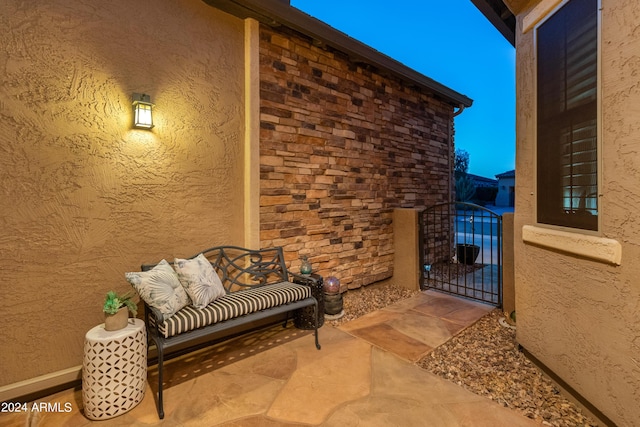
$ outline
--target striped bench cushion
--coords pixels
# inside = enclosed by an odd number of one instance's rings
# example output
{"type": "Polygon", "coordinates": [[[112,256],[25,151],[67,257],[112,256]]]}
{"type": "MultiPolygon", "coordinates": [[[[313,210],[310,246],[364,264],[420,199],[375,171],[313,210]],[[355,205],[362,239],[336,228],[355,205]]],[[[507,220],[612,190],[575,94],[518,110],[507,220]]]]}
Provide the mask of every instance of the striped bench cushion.
{"type": "MultiPolygon", "coordinates": [[[[158,328],[161,335],[167,338],[186,332],[244,315],[304,299],[311,296],[311,287],[287,282],[282,282],[274,284],[233,292],[217,299],[202,309],[197,309],[191,305],[184,307],[171,317],[160,324],[158,328]]],[[[151,316],[150,323],[155,324],[155,319],[151,316]]]]}

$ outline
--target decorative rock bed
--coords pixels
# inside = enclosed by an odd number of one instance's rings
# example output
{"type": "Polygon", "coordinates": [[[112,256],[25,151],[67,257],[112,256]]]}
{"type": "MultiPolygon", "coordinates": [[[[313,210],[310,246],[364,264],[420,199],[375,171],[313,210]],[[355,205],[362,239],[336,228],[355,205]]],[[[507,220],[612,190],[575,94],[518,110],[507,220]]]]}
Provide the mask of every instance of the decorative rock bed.
{"type": "MultiPolygon", "coordinates": [[[[476,394],[487,397],[497,402],[545,425],[562,427],[575,426],[597,426],[595,422],[583,414],[577,406],[563,396],[553,382],[547,377],[519,351],[515,338],[515,330],[501,325],[499,321],[503,314],[497,308],[416,363],[420,367],[460,385],[476,394]]],[[[345,317],[330,322],[333,326],[337,326],[366,314],[417,294],[417,291],[412,291],[389,284],[365,287],[344,293],[345,317]]]]}

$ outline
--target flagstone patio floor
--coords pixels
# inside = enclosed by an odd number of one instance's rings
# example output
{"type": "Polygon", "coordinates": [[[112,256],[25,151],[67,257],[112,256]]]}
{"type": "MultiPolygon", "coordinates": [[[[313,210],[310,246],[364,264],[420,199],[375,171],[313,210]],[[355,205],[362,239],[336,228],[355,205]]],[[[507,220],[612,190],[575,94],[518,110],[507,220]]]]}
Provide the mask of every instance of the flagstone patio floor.
{"type": "Polygon", "coordinates": [[[511,427],[540,425],[532,420],[491,400],[474,394],[415,365],[418,360],[490,311],[493,307],[431,291],[427,291],[336,327],[327,323],[319,330],[322,349],[318,351],[313,344],[312,332],[277,326],[173,359],[166,365],[165,420],[158,420],[154,395],[157,371],[150,366],[148,387],[143,401],[129,412],[106,421],[91,421],[84,417],[82,410],[82,391],[71,389],[50,396],[40,401],[71,405],[71,412],[37,412],[0,414],[0,426],[82,426],[89,425],[112,426],[365,426],[507,426],[511,427]]]}

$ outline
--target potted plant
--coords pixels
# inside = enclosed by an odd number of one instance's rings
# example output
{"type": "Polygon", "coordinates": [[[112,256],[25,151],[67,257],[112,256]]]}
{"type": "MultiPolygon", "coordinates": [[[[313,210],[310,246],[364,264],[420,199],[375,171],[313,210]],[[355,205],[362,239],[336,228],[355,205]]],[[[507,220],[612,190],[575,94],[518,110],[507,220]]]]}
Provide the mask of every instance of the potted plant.
{"type": "Polygon", "coordinates": [[[456,244],[456,254],[458,262],[467,265],[473,265],[478,257],[481,248],[477,245],[466,243],[462,244],[456,244]]]}
{"type": "MultiPolygon", "coordinates": [[[[458,243],[456,246],[456,254],[458,262],[462,264],[469,265],[473,265],[478,257],[481,248],[477,245],[466,242],[464,243],[458,243]]],[[[466,239],[468,235],[467,232],[467,226],[466,222],[469,221],[471,234],[473,236],[475,231],[474,228],[474,218],[472,214],[465,222],[463,229],[463,234],[466,239]]]]}
{"type": "Polygon", "coordinates": [[[106,296],[103,308],[105,315],[105,330],[110,331],[115,331],[123,328],[127,326],[129,315],[129,311],[135,316],[137,313],[137,306],[132,299],[135,293],[131,292],[122,295],[118,295],[115,291],[109,291],[106,296]]]}

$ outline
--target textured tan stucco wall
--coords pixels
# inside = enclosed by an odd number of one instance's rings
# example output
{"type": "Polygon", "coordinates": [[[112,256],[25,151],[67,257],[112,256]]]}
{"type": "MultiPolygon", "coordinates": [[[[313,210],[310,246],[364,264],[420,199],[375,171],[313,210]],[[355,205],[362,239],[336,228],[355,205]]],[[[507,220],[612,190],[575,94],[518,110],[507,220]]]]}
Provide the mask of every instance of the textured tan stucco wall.
{"type": "Polygon", "coordinates": [[[113,0],[106,2],[3,0],[0,4],[0,220],[0,246],[2,294],[0,309],[0,386],[82,364],[84,333],[102,321],[102,303],[107,290],[129,291],[123,272],[139,269],[139,263],[157,261],[163,257],[188,256],[215,244],[243,244],[243,185],[244,95],[243,22],[195,0],[156,1],[148,0],[113,0]],[[156,127],[150,132],[131,129],[131,93],[149,93],[155,105],[156,127]]]}
{"type": "Polygon", "coordinates": [[[502,246],[503,250],[502,267],[502,279],[503,283],[502,290],[502,309],[508,319],[515,308],[515,280],[513,243],[514,245],[514,214],[510,212],[502,214],[502,227],[503,231],[502,246]]]}
{"type": "Polygon", "coordinates": [[[393,280],[396,285],[412,290],[419,291],[421,286],[423,258],[420,252],[420,238],[422,238],[419,216],[423,214],[423,209],[418,209],[398,208],[393,210],[393,221],[394,231],[393,235],[394,245],[394,271],[393,280]]]}
{"type": "MultiPolygon", "coordinates": [[[[523,243],[522,230],[523,225],[535,225],[535,67],[533,30],[521,35],[520,27],[517,33],[517,187],[515,217],[515,258],[517,339],[524,347],[609,418],[621,426],[640,426],[640,290],[640,220],[637,213],[640,208],[640,82],[640,3],[634,0],[602,0],[601,82],[602,118],[601,189],[600,208],[601,220],[600,237],[618,240],[622,247],[622,264],[618,266],[593,261],[523,243]]],[[[519,27],[531,8],[518,15],[519,27]]]]}

